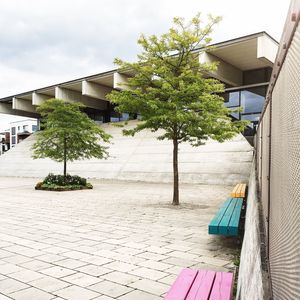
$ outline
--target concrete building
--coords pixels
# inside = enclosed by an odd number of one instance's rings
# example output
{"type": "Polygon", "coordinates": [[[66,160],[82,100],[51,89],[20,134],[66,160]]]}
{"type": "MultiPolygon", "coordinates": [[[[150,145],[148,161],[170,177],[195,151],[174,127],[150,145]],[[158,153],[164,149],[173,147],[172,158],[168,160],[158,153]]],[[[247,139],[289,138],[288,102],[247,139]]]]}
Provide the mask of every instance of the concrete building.
{"type": "Polygon", "coordinates": [[[2,132],[0,132],[0,155],[4,154],[4,153],[10,149],[10,130],[8,129],[2,132]]]}
{"type": "MultiPolygon", "coordinates": [[[[202,62],[208,62],[219,61],[218,71],[205,75],[218,79],[224,83],[226,87],[226,91],[224,95],[226,106],[233,108],[242,105],[244,108],[243,112],[234,114],[233,117],[239,119],[246,119],[253,122],[252,129],[257,122],[264,103],[265,96],[277,50],[278,44],[272,37],[265,32],[261,32],[215,44],[211,50],[199,49],[199,60],[202,62]]],[[[85,111],[90,117],[99,123],[113,122],[126,119],[127,115],[120,115],[114,110],[114,106],[107,100],[106,95],[114,89],[120,90],[123,88],[120,84],[125,83],[128,77],[132,75],[130,72],[120,72],[117,70],[110,71],[34,90],[0,99],[0,113],[4,113],[28,117],[39,118],[36,108],[47,99],[52,98],[65,99],[63,100],[73,102],[80,101],[86,106],[85,111]]]]}
{"type": "Polygon", "coordinates": [[[22,141],[32,134],[33,133],[37,131],[38,127],[37,120],[35,119],[27,119],[19,121],[11,122],[9,131],[10,133],[10,148],[15,147],[15,145],[22,141]]]}

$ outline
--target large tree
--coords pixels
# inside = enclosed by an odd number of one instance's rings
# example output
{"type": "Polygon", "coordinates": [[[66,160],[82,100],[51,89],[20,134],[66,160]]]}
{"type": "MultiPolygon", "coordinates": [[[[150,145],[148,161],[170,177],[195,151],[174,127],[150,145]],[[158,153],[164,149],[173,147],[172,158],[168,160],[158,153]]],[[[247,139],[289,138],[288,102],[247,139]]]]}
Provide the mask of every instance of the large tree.
{"type": "Polygon", "coordinates": [[[188,142],[194,146],[202,145],[209,138],[222,142],[233,137],[244,129],[246,122],[242,121],[232,121],[230,115],[231,111],[224,106],[224,100],[218,94],[224,91],[224,86],[218,81],[206,75],[217,69],[217,63],[200,63],[199,56],[208,47],[211,41],[210,36],[213,27],[221,19],[209,16],[207,25],[203,26],[199,14],[188,22],[181,18],[174,18],[173,27],[166,33],[159,36],[153,35],[149,37],[142,35],[137,42],[144,49],[138,56],[138,61],[133,63],[126,62],[116,58],[115,63],[123,70],[130,70],[134,76],[128,80],[126,88],[119,92],[114,90],[109,96],[112,102],[116,104],[118,112],[137,113],[141,115],[141,121],[134,129],[124,130],[124,134],[133,135],[141,130],[148,129],[155,131],[163,128],[163,134],[158,139],[167,139],[173,141],[173,175],[174,179],[173,194],[173,205],[179,205],[179,198],[178,145],[183,142],[188,142]]]}
{"type": "Polygon", "coordinates": [[[101,145],[99,141],[108,143],[111,136],[105,133],[103,129],[87,116],[82,110],[84,106],[79,103],[68,103],[58,99],[49,99],[36,109],[41,114],[42,120],[42,130],[37,133],[37,139],[33,147],[33,159],[48,157],[58,162],[63,162],[63,173],[65,178],[67,171],[67,162],[82,159],[86,159],[94,157],[100,159],[108,157],[107,146],[101,145]]]}

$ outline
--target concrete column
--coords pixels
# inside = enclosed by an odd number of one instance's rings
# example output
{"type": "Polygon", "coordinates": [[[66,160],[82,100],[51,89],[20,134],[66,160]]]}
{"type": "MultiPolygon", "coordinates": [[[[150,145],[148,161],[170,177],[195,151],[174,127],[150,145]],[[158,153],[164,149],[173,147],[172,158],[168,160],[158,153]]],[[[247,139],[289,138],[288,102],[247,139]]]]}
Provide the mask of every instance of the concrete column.
{"type": "Polygon", "coordinates": [[[83,104],[87,107],[88,107],[101,110],[105,110],[106,108],[106,102],[108,101],[93,98],[83,95],[79,92],[60,87],[55,87],[55,98],[65,100],[63,101],[70,102],[79,102],[83,104]]]}
{"type": "Polygon", "coordinates": [[[112,90],[113,89],[102,85],[97,84],[93,82],[89,82],[84,80],[83,82],[82,80],[82,95],[87,96],[98,99],[107,100],[106,97],[106,95],[110,93],[112,90]]]}
{"type": "Polygon", "coordinates": [[[130,88],[126,85],[128,77],[128,76],[116,72],[116,73],[113,74],[113,87],[114,89],[123,90],[127,90],[130,88]]]}
{"type": "Polygon", "coordinates": [[[32,94],[32,104],[37,106],[42,104],[43,103],[47,100],[51,98],[50,96],[34,92],[32,94]]]}

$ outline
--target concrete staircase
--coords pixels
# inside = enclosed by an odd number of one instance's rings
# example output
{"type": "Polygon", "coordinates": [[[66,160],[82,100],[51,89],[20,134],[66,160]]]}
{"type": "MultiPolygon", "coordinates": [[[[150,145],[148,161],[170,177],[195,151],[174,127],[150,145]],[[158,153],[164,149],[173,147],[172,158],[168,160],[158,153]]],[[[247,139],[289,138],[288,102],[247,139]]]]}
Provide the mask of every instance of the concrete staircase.
{"type": "MultiPolygon", "coordinates": [[[[172,143],[168,141],[159,141],[155,138],[160,134],[147,131],[142,132],[133,137],[126,137],[122,135],[122,128],[109,124],[103,124],[104,129],[113,136],[109,151],[111,157],[106,160],[95,159],[78,161],[68,164],[68,173],[90,178],[140,181],[153,182],[172,182],[172,143]]],[[[241,134],[229,142],[220,143],[213,141],[208,141],[206,145],[198,147],[193,147],[188,144],[180,144],[179,164],[180,180],[183,183],[209,184],[232,185],[238,182],[248,181],[253,153],[253,149],[241,134]]],[[[29,177],[45,177],[49,172],[61,174],[63,165],[47,159],[32,160],[31,155],[31,147],[35,139],[34,134],[0,157],[0,176],[29,177]]],[[[128,127],[133,127],[136,121],[130,121],[128,127]]]]}

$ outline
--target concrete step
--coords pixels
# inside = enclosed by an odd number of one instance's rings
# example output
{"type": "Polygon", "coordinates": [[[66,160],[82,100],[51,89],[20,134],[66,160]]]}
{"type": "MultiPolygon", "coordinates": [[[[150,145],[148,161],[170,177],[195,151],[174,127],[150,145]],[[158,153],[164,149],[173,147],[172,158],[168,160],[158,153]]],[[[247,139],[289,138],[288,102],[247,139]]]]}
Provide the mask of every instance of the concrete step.
{"type": "MultiPolygon", "coordinates": [[[[106,160],[91,159],[68,163],[68,173],[90,178],[143,181],[150,182],[172,182],[173,178],[172,169],[172,141],[160,141],[155,138],[160,134],[149,131],[140,132],[134,137],[127,137],[122,135],[122,128],[117,127],[113,124],[103,124],[104,130],[113,136],[109,151],[111,157],[106,160]]],[[[179,163],[180,181],[184,183],[233,185],[238,182],[248,181],[253,153],[253,149],[241,134],[232,140],[221,143],[210,140],[205,145],[198,147],[193,147],[186,143],[180,144],[179,151],[179,163]]],[[[62,173],[63,163],[57,163],[49,159],[41,159],[33,160],[31,148],[35,140],[34,134],[0,157],[0,176],[34,177],[43,178],[50,172],[55,173],[62,173]]],[[[130,121],[126,128],[135,126],[135,121],[130,121]]]]}

